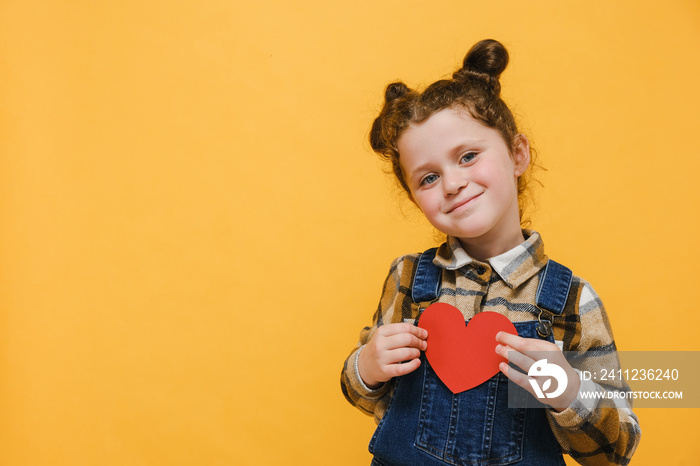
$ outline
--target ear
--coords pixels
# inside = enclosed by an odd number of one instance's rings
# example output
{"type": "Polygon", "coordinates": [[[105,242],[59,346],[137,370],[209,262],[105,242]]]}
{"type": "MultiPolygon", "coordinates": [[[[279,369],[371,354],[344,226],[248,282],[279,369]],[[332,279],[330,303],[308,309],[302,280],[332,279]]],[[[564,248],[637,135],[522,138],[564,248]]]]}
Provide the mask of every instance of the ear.
{"type": "Polygon", "coordinates": [[[518,177],[524,173],[530,164],[530,150],[528,138],[522,134],[517,134],[515,137],[515,142],[512,155],[515,166],[515,176],[518,177]]]}

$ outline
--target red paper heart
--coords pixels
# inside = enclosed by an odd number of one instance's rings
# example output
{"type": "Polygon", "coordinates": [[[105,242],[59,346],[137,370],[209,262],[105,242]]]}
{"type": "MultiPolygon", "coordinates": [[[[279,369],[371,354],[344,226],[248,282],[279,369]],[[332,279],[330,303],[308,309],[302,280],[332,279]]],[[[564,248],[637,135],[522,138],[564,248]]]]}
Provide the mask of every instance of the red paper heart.
{"type": "Polygon", "coordinates": [[[514,325],[504,316],[495,312],[483,312],[476,314],[465,327],[464,317],[458,309],[451,305],[443,303],[433,303],[420,316],[418,326],[428,331],[426,356],[437,375],[452,392],[456,394],[474,387],[486,381],[499,372],[499,363],[508,361],[495,353],[496,342],[495,337],[499,330],[518,335],[514,325]]]}

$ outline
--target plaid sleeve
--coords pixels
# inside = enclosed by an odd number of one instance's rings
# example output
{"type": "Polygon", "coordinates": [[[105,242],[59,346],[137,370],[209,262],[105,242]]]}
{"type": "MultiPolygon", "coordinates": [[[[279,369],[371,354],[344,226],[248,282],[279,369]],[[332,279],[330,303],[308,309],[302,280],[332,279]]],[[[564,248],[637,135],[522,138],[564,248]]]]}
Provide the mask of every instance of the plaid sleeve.
{"type": "MultiPolygon", "coordinates": [[[[628,391],[629,387],[624,380],[611,381],[609,385],[604,386],[592,381],[582,381],[578,397],[569,408],[559,413],[548,409],[548,419],[553,431],[563,450],[579,463],[585,465],[627,465],[639,443],[641,432],[638,420],[627,401],[617,399],[614,405],[607,399],[583,399],[581,395],[582,391],[628,391]]],[[[581,371],[599,372],[601,368],[620,368],[610,322],[601,301],[591,286],[583,280],[575,278],[570,295],[577,310],[567,320],[564,333],[565,350],[577,352],[569,361],[574,369],[581,371]]]]}
{"type": "Polygon", "coordinates": [[[341,387],[344,395],[351,404],[367,415],[374,415],[376,423],[382,418],[387,408],[393,392],[393,381],[389,381],[376,390],[369,389],[361,379],[357,366],[357,361],[359,354],[375,333],[378,327],[386,323],[402,322],[406,319],[415,318],[409,290],[417,255],[408,255],[397,258],[392,262],[389,273],[384,283],[383,291],[378,308],[374,315],[372,326],[364,328],[360,333],[360,339],[356,347],[345,361],[341,375],[341,387]]]}

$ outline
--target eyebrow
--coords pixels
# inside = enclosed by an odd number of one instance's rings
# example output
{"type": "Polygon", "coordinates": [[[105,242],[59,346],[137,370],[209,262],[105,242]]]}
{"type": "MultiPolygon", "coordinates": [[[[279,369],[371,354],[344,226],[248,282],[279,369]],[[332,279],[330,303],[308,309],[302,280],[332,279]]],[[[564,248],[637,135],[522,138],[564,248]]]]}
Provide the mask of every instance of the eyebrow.
{"type": "Polygon", "coordinates": [[[431,162],[427,162],[420,165],[413,170],[409,173],[409,178],[413,178],[418,174],[429,171],[428,168],[430,166],[431,162]]]}

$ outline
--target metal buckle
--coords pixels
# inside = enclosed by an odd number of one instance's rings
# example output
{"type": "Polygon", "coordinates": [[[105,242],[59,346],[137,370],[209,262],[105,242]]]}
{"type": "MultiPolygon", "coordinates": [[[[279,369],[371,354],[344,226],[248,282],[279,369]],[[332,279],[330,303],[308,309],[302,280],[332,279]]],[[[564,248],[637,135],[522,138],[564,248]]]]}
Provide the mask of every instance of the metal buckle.
{"type": "Polygon", "coordinates": [[[435,299],[431,301],[427,301],[418,303],[418,313],[420,314],[428,307],[432,304],[438,301],[437,297],[436,299],[435,299]]]}
{"type": "Polygon", "coordinates": [[[538,317],[539,324],[536,327],[537,334],[543,339],[548,337],[552,332],[552,319],[542,319],[542,315],[545,311],[541,308],[538,317]]]}

